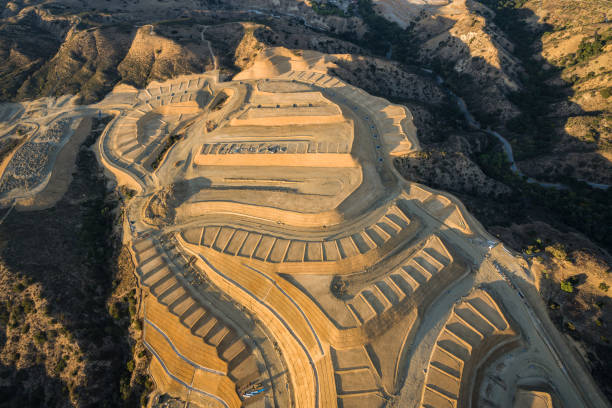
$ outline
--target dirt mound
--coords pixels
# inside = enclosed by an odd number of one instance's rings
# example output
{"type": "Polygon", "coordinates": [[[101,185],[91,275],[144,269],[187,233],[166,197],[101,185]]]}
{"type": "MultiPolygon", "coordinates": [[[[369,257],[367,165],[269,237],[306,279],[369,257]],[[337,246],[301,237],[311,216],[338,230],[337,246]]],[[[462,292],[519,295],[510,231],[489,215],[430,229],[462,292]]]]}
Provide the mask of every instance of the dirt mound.
{"type": "Polygon", "coordinates": [[[175,210],[189,195],[189,187],[187,182],[179,182],[170,185],[160,190],[153,195],[146,206],[144,212],[144,221],[152,225],[159,226],[165,226],[173,224],[176,214],[175,210]]]}
{"type": "Polygon", "coordinates": [[[332,58],[325,54],[313,51],[293,51],[284,47],[270,47],[263,50],[255,59],[252,66],[235,76],[234,80],[247,79],[260,79],[278,76],[291,71],[312,71],[326,73],[329,68],[334,66],[332,58]]]}

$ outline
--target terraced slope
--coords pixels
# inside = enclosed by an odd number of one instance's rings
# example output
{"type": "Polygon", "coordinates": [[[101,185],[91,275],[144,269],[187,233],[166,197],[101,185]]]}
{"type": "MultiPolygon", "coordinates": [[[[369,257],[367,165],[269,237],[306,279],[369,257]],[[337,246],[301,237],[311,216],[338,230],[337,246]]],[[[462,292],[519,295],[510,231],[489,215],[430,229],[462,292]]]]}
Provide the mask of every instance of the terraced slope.
{"type": "MultiPolygon", "coordinates": [[[[147,143],[137,144],[142,159],[107,141],[125,134],[144,141],[158,138],[159,118],[144,113],[140,130],[120,132],[131,127],[129,108],[100,142],[117,174],[142,191],[132,204],[127,218],[132,235],[148,237],[136,242],[134,254],[143,285],[149,289],[145,340],[157,358],[151,371],[163,391],[194,403],[258,404],[330,407],[384,406],[395,400],[427,407],[468,406],[474,398],[481,400],[481,384],[491,384],[484,372],[511,349],[522,343],[524,355],[515,364],[523,364],[536,348],[549,347],[544,365],[558,364],[551,345],[528,345],[519,332],[541,330],[535,326],[512,327],[504,309],[482,289],[471,291],[475,282],[491,284],[506,303],[518,302],[517,289],[501,267],[523,274],[513,257],[488,261],[495,242],[453,197],[401,179],[393,166],[395,156],[419,148],[408,110],[371,96],[325,73],[321,57],[314,53],[298,56],[279,49],[266,51],[260,61],[230,82],[220,82],[210,75],[204,80],[178,80],[174,84],[196,84],[165,87],[163,115],[176,115],[186,109],[185,101],[173,100],[172,89],[186,89],[209,102],[190,105],[189,118],[181,131],[182,137],[168,149],[156,170],[142,165],[147,143]],[[229,301],[236,316],[249,316],[265,336],[259,339],[244,319],[223,320],[229,301]],[[423,396],[421,401],[405,400],[406,389],[423,396]],[[419,373],[414,361],[426,359],[427,371],[419,373]],[[446,320],[432,344],[424,341],[446,320]],[[283,370],[285,383],[268,373],[283,370]],[[270,72],[268,64],[276,59],[283,62],[270,72]],[[266,341],[273,345],[273,354],[263,352],[266,341]],[[222,304],[210,297],[212,293],[222,293],[222,304]]],[[[135,107],[150,103],[152,93],[148,91],[131,98],[135,107]]],[[[505,387],[504,398],[513,400],[514,385],[505,387]]],[[[550,381],[569,385],[568,377],[558,376],[550,381]]],[[[565,393],[563,398],[581,398],[565,393]]]]}
{"type": "Polygon", "coordinates": [[[430,360],[421,403],[423,407],[446,407],[469,406],[471,398],[471,388],[477,386],[474,382],[476,372],[481,361],[496,349],[504,347],[509,350],[518,337],[517,333],[513,330],[499,307],[487,292],[483,290],[477,290],[471,294],[460,303],[456,304],[439,335],[430,360]]]}
{"type": "Polygon", "coordinates": [[[186,286],[186,282],[173,272],[171,265],[176,267],[172,260],[167,258],[163,250],[152,239],[144,239],[134,244],[132,249],[135,258],[138,262],[138,271],[141,284],[148,289],[148,295],[145,301],[144,339],[147,346],[156,358],[157,370],[152,370],[152,374],[158,383],[164,383],[169,391],[174,387],[185,387],[188,396],[192,392],[210,397],[227,407],[237,407],[241,405],[237,390],[265,374],[259,372],[258,359],[236,330],[219,315],[204,307],[186,286]]]}
{"type": "Polygon", "coordinates": [[[36,101],[24,114],[38,125],[50,116],[87,117],[109,113],[115,116],[97,142],[98,157],[120,184],[135,190],[125,209],[124,229],[144,294],[144,341],[153,357],[149,372],[157,385],[155,396],[169,395],[193,406],[307,407],[420,406],[427,407],[490,406],[509,407],[529,389],[548,390],[552,400],[571,406],[606,406],[580,364],[533,300],[533,279],[527,264],[512,255],[480,226],[455,197],[403,179],[393,165],[398,155],[420,150],[411,113],[406,108],[373,96],[328,74],[333,64],[320,54],[275,48],[262,51],[252,66],[229,81],[220,81],[217,72],[182,77],[163,83],[153,83],[143,90],[120,85],[99,104],[77,108],[68,101],[36,101]]]}

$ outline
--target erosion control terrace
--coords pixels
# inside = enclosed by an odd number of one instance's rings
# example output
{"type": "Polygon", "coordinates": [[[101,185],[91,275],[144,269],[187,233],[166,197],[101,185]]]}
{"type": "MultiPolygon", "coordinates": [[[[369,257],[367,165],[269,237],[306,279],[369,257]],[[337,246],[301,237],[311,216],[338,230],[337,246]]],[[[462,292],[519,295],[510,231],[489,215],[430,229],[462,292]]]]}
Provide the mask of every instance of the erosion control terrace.
{"type": "MultiPolygon", "coordinates": [[[[59,145],[79,129],[82,119],[101,114],[115,115],[96,144],[99,158],[120,184],[136,191],[127,207],[124,229],[144,294],[144,342],[153,355],[150,371],[158,391],[202,407],[374,407],[391,406],[414,407],[607,407],[580,360],[552,326],[533,288],[533,278],[522,262],[485,231],[454,196],[403,179],[393,166],[396,156],[420,149],[410,110],[371,95],[327,73],[331,63],[321,54],[305,51],[297,55],[283,48],[264,49],[250,68],[223,82],[216,71],[151,84],[144,90],[120,85],[99,104],[82,107],[55,107],[30,118],[35,133],[20,149],[51,143],[59,145]]],[[[25,179],[42,190],[53,165],[41,164],[27,179],[20,178],[19,149],[3,171],[0,198],[18,203],[28,194],[25,179]]]]}

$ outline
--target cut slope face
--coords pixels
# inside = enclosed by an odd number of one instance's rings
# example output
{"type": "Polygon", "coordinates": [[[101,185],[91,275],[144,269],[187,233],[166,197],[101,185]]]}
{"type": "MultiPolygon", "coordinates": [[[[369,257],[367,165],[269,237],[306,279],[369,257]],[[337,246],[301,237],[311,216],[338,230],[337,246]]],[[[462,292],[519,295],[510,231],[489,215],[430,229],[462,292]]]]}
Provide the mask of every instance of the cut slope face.
{"type": "MultiPolygon", "coordinates": [[[[334,62],[322,54],[266,48],[249,68],[231,81],[220,81],[217,72],[180,77],[139,90],[123,84],[96,105],[74,107],[69,98],[37,101],[5,110],[7,133],[27,118],[26,136],[11,148],[12,157],[24,157],[24,146],[72,140],[68,132],[48,131],[62,124],[87,123],[92,116],[114,115],[97,142],[98,157],[119,183],[136,191],[126,208],[124,229],[144,294],[144,340],[153,356],[150,371],[160,393],[170,394],[194,406],[367,407],[386,406],[485,406],[498,399],[500,408],[532,397],[519,390],[547,389],[551,399],[569,406],[605,406],[578,362],[530,301],[531,277],[520,262],[489,236],[453,196],[402,179],[393,166],[395,156],[420,149],[411,113],[406,108],[375,97],[326,73],[334,62]]],[[[5,177],[18,170],[43,180],[53,167],[53,155],[48,154],[42,171],[3,166],[5,177]]],[[[17,189],[7,188],[5,198],[17,189]]]]}

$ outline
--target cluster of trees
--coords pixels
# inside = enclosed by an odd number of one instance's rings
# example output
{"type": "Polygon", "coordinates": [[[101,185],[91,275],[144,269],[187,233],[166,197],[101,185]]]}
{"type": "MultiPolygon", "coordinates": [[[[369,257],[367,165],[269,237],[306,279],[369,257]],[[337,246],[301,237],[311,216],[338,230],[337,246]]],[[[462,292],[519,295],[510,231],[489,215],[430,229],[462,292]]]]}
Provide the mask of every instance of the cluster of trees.
{"type": "Polygon", "coordinates": [[[612,33],[608,33],[605,37],[597,33],[596,33],[593,38],[583,38],[581,42],[577,51],[569,61],[567,65],[574,65],[591,59],[601,54],[608,43],[612,42],[612,33]]]}
{"type": "Polygon", "coordinates": [[[27,315],[31,313],[35,312],[35,306],[33,301],[30,297],[26,295],[19,301],[0,303],[0,324],[14,328],[15,328],[23,324],[27,315]]]}
{"type": "Polygon", "coordinates": [[[313,1],[311,4],[312,9],[317,13],[321,15],[333,15],[341,17],[349,17],[351,13],[345,12],[334,4],[327,2],[317,2],[313,1]]]}

